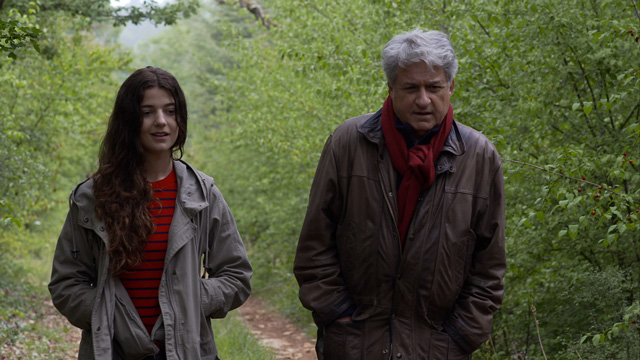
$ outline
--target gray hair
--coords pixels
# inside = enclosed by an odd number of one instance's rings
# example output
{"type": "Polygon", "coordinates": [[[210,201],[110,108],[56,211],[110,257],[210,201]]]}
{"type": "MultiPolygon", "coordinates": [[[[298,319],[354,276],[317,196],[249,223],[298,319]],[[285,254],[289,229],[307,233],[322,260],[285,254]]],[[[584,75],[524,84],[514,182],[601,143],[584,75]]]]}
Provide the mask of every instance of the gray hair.
{"type": "Polygon", "coordinates": [[[385,46],[382,51],[383,69],[389,83],[393,84],[397,75],[398,68],[407,66],[413,63],[421,61],[425,62],[432,70],[435,65],[444,68],[446,80],[450,85],[456,74],[458,65],[452,45],[447,35],[439,31],[424,31],[420,29],[416,30],[399,34],[393,37],[385,46]]]}

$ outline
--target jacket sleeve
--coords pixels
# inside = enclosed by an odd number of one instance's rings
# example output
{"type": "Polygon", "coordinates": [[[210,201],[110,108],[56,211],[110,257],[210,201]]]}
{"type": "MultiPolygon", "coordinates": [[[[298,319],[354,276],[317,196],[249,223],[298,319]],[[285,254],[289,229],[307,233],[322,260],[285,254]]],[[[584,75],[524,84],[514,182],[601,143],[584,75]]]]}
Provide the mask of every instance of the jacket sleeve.
{"type": "Polygon", "coordinates": [[[202,279],[202,307],[205,315],[214,318],[224,318],[227,313],[243,304],[249,296],[251,291],[250,281],[252,274],[252,267],[248,259],[243,242],[238,231],[232,214],[227,204],[216,186],[212,184],[209,196],[210,207],[208,220],[210,224],[208,236],[208,240],[204,266],[207,272],[208,277],[202,279]]]}
{"type": "Polygon", "coordinates": [[[480,214],[475,227],[477,237],[470,270],[450,317],[444,324],[445,331],[467,352],[471,353],[489,338],[492,328],[493,314],[501,305],[504,292],[503,278],[506,271],[505,236],[505,211],[503,174],[499,159],[496,159],[498,166],[490,180],[488,208],[480,214]]]}
{"type": "Polygon", "coordinates": [[[92,245],[86,236],[87,231],[78,225],[78,210],[76,205],[70,201],[70,209],[68,213],[57,243],[53,260],[51,280],[48,286],[54,305],[73,325],[82,329],[90,329],[92,310],[96,295],[97,268],[93,257],[92,245]]]}
{"type": "Polygon", "coordinates": [[[295,258],[293,270],[299,285],[299,297],[304,307],[312,311],[313,318],[318,327],[322,327],[336,319],[355,304],[348,294],[344,279],[341,272],[336,241],[336,231],[342,208],[342,196],[339,189],[336,159],[339,154],[334,153],[333,142],[337,141],[335,132],[326,142],[317,167],[310,193],[307,211],[300,235],[295,258]]]}

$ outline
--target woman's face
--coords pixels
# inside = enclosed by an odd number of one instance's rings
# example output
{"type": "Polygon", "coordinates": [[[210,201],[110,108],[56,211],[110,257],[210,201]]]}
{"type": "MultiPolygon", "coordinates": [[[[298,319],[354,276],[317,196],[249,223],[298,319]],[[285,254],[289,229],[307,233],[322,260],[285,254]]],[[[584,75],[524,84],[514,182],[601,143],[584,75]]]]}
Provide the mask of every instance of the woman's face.
{"type": "Polygon", "coordinates": [[[142,118],[142,124],[140,132],[140,138],[145,155],[145,157],[157,157],[165,155],[171,158],[171,149],[177,140],[179,131],[177,123],[176,112],[176,104],[170,92],[164,89],[155,87],[145,91],[141,104],[142,118]]]}

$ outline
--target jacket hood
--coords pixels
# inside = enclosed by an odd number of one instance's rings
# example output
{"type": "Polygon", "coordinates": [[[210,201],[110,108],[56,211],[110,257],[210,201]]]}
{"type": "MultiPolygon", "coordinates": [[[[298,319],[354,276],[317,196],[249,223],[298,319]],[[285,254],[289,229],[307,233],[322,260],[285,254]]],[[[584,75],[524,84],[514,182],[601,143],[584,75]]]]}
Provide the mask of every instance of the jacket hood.
{"type": "MultiPolygon", "coordinates": [[[[177,200],[180,204],[188,216],[192,216],[209,205],[205,195],[206,189],[202,178],[204,175],[182,160],[174,160],[174,167],[180,191],[177,200]]],[[[78,185],[71,194],[70,200],[78,206],[79,213],[81,217],[80,221],[90,226],[95,225],[101,226],[102,222],[97,217],[95,213],[94,180],[88,179],[78,185]]]]}

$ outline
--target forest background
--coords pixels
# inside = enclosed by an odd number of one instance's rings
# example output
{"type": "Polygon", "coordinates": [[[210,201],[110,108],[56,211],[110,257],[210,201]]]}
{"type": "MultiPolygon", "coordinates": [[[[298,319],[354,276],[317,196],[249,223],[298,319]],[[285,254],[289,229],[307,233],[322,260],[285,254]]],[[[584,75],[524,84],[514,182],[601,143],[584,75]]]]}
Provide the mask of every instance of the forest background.
{"type": "MultiPolygon", "coordinates": [[[[190,113],[186,160],[215,178],[233,212],[255,268],[253,292],[312,334],[311,315],[298,303],[292,262],[314,172],[324,141],[338,124],[350,117],[378,110],[387,94],[380,58],[381,47],[395,34],[420,27],[442,30],[451,36],[460,66],[452,99],[456,119],[483,132],[494,142],[503,159],[506,192],[508,269],[504,304],[496,315],[492,337],[473,357],[479,359],[640,359],[640,15],[637,0],[471,0],[449,1],[379,0],[323,1],[279,0],[246,1],[178,0],[163,6],[149,0],[136,7],[112,8],[107,0],[44,0],[34,1],[0,0],[0,346],[24,341],[24,332],[43,332],[42,341],[57,337],[55,331],[42,329],[32,313],[48,295],[46,289],[53,250],[67,207],[67,196],[73,187],[96,169],[97,151],[119,83],[138,66],[159,66],[175,74],[186,92],[190,113]],[[118,43],[119,25],[143,21],[164,26],[158,36],[129,49],[118,43]]],[[[242,324],[232,321],[215,339],[246,348],[248,333],[233,333],[242,324]]],[[[60,350],[52,341],[31,344],[33,358],[44,358],[60,350]]],[[[244,348],[245,354],[228,352],[226,358],[267,358],[259,350],[244,348]]]]}

